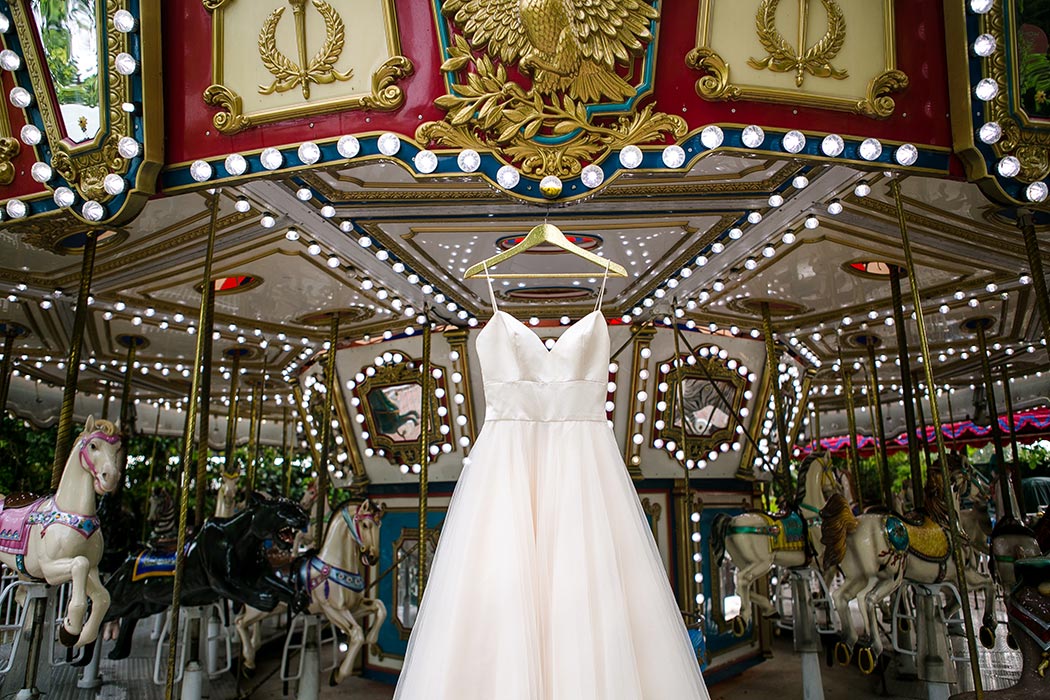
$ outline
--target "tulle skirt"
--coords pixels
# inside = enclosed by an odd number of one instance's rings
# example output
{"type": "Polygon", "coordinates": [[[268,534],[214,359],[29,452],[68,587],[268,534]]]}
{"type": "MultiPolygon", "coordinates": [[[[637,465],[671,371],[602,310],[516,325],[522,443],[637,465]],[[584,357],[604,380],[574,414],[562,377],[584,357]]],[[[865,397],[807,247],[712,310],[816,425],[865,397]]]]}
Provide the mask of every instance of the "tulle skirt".
{"type": "Polygon", "coordinates": [[[709,697],[653,537],[611,431],[603,422],[562,422],[487,421],[455,489],[411,638],[394,700],[704,700],[709,697]]]}

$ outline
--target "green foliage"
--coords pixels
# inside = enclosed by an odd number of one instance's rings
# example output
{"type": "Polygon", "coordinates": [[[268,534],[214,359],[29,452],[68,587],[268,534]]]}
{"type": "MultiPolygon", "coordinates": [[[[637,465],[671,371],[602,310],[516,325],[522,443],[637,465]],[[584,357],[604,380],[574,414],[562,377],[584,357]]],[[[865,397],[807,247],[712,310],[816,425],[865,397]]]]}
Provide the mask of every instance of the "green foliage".
{"type": "Polygon", "coordinates": [[[41,43],[51,72],[57,98],[60,104],[78,104],[90,107],[98,107],[100,99],[98,76],[98,59],[92,68],[83,64],[83,50],[81,49],[81,64],[74,53],[74,27],[79,33],[96,28],[95,0],[33,0],[33,11],[39,14],[41,43]]]}
{"type": "Polygon", "coordinates": [[[30,491],[40,493],[47,492],[50,488],[54,450],[57,439],[57,426],[42,431],[35,429],[27,422],[4,413],[0,418],[0,493],[6,494],[22,491],[30,491]]]}

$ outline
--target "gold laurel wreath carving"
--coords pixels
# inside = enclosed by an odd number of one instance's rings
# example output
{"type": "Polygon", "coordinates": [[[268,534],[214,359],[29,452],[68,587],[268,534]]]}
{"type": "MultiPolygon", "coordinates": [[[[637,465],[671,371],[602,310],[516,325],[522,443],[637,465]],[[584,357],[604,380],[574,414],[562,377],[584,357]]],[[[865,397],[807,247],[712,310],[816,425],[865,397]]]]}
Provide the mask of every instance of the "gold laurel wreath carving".
{"type": "Polygon", "coordinates": [[[807,73],[817,77],[841,80],[848,77],[848,71],[835,69],[830,62],[841,50],[846,37],[846,24],[843,12],[834,0],[821,0],[828,16],[828,27],[824,36],[815,44],[807,49],[801,45],[797,50],[790,46],[785,38],[775,27],[775,16],[780,0],[762,0],[756,15],[756,31],[760,42],[768,54],[764,59],[748,59],[748,65],[757,70],[768,69],[775,72],[795,72],[795,85],[801,88],[807,73]]]}
{"type": "Polygon", "coordinates": [[[649,104],[633,115],[623,115],[608,123],[595,124],[590,121],[584,100],[575,100],[569,93],[553,94],[547,99],[534,87],[527,90],[509,79],[505,65],[496,65],[487,54],[476,56],[463,36],[457,34],[448,49],[449,58],[440,66],[443,73],[456,73],[470,66],[465,84],[453,84],[452,93],[438,97],[434,104],[448,112],[444,121],[423,123],[416,131],[415,138],[419,143],[438,143],[446,146],[487,151],[493,150],[508,161],[518,163],[525,174],[536,176],[553,175],[572,178],[582,170],[582,161],[593,161],[615,149],[661,139],[667,134],[677,139],[686,133],[687,125],[681,117],[653,111],[655,105],[649,104]],[[579,133],[565,143],[551,145],[533,141],[540,133],[557,136],[575,133],[579,133]]]}
{"type": "Polygon", "coordinates": [[[264,95],[282,93],[300,86],[305,100],[310,98],[310,84],[330,84],[337,81],[346,81],[352,78],[353,70],[342,73],[334,67],[345,45],[345,24],[334,8],[323,0],[311,0],[324,21],[326,30],[325,42],[306,66],[298,66],[284,55],[277,47],[276,30],[285,10],[283,6],[273,10],[263,25],[258,42],[259,55],[263,64],[276,79],[268,86],[259,86],[259,92],[264,95]]]}

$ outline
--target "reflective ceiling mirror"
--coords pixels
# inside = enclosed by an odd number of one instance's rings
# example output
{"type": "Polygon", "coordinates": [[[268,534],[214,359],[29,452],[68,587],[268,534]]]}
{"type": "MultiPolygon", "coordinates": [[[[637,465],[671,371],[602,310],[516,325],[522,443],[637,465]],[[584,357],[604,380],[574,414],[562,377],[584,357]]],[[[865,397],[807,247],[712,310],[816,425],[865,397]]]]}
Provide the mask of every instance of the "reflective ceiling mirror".
{"type": "Polygon", "coordinates": [[[65,137],[76,144],[92,140],[99,133],[102,113],[100,95],[99,0],[29,0],[30,7],[37,35],[50,72],[52,86],[61,117],[65,137]]]}

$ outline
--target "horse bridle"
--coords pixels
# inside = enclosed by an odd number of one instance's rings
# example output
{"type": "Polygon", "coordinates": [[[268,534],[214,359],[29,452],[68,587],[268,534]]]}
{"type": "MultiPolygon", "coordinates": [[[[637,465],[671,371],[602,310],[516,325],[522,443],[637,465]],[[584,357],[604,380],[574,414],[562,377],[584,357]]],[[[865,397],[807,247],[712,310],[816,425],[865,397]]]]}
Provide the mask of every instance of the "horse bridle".
{"type": "Polygon", "coordinates": [[[109,444],[117,444],[121,442],[121,435],[108,435],[101,431],[96,431],[82,437],[79,442],[79,457],[82,463],[86,465],[88,470],[92,475],[95,481],[98,482],[98,474],[94,463],[87,451],[88,446],[92,439],[98,438],[109,444]]]}
{"type": "Polygon", "coordinates": [[[361,550],[364,550],[363,540],[360,533],[359,524],[362,520],[369,520],[376,521],[376,517],[374,512],[362,513],[365,502],[361,502],[356,509],[352,519],[348,514],[348,509],[345,508],[341,510],[341,515],[353,539],[361,550]]]}

